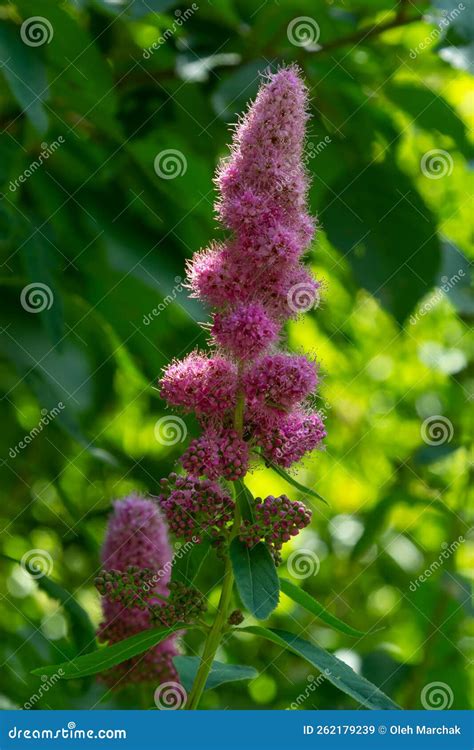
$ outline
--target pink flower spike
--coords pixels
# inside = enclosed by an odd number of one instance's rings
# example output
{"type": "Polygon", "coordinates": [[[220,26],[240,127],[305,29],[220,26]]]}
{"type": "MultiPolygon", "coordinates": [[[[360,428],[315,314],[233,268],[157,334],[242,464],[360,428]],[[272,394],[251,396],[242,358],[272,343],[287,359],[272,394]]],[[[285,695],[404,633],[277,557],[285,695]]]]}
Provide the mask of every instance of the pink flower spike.
{"type": "Polygon", "coordinates": [[[247,403],[250,409],[263,406],[279,410],[287,409],[308,396],[315,389],[317,382],[317,371],[315,363],[303,356],[279,354],[265,356],[257,361],[244,377],[244,386],[247,403]]]}
{"type": "Polygon", "coordinates": [[[238,360],[253,360],[277,340],[279,330],[279,326],[274,320],[270,318],[261,304],[257,302],[242,305],[227,313],[216,313],[214,317],[212,336],[216,343],[238,360]]]}
{"type": "Polygon", "coordinates": [[[166,399],[170,405],[181,407],[189,411],[194,411],[199,416],[206,415],[221,414],[234,407],[236,398],[237,378],[235,366],[228,360],[220,356],[209,357],[194,351],[184,359],[175,361],[166,368],[160,381],[162,398],[166,399]]]}
{"type": "MultiPolygon", "coordinates": [[[[108,525],[106,537],[102,552],[102,559],[105,570],[125,571],[132,566],[141,569],[149,568],[156,573],[150,583],[152,591],[163,596],[167,594],[167,584],[170,579],[172,552],[168,539],[167,526],[159,510],[152,501],[134,494],[115,503],[108,525]]],[[[172,659],[177,654],[176,639],[172,636],[141,655],[121,663],[101,675],[101,679],[114,688],[133,682],[153,681],[157,684],[167,680],[177,681],[177,675],[172,659]]],[[[105,595],[102,599],[103,619],[98,631],[99,639],[113,644],[151,627],[150,615],[146,608],[134,607],[124,607],[121,602],[109,600],[105,595]]],[[[156,605],[161,600],[155,599],[156,605]]]]}

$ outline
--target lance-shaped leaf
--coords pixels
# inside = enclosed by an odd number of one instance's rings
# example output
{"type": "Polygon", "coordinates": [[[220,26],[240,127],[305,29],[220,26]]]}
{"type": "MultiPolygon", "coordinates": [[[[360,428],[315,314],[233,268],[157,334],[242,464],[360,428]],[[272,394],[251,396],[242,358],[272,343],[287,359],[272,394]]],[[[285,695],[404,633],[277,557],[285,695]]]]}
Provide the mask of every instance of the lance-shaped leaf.
{"type": "Polygon", "coordinates": [[[279,581],[273,560],[266,544],[260,542],[250,549],[236,537],[232,542],[230,548],[230,556],[237,587],[242,602],[253,615],[259,619],[265,619],[277,607],[279,599],[279,581]]]}
{"type": "MultiPolygon", "coordinates": [[[[222,684],[240,680],[253,679],[257,677],[258,673],[256,669],[250,666],[229,664],[214,661],[206,682],[205,689],[207,690],[212,689],[222,684]]],[[[190,692],[198,669],[201,662],[201,658],[194,656],[179,656],[174,657],[173,661],[179,675],[182,684],[187,692],[190,692]]]]}
{"type": "Polygon", "coordinates": [[[243,628],[239,628],[239,632],[248,632],[266,639],[302,657],[324,674],[327,680],[367,708],[374,709],[398,710],[401,708],[396,704],[375,685],[355,672],[346,664],[327,651],[287,631],[265,628],[261,626],[250,626],[243,628]]]}
{"type": "Polygon", "coordinates": [[[354,637],[367,635],[367,634],[348,625],[325,609],[319,602],[306,592],[285,578],[280,578],[281,591],[295,602],[333,628],[341,632],[354,637]]]}
{"type": "Polygon", "coordinates": [[[265,459],[268,466],[276,473],[287,482],[294,487],[303,493],[310,496],[315,498],[328,505],[327,501],[313,489],[307,487],[299,482],[287,472],[283,469],[272,462],[265,459]]]}
{"type": "Polygon", "coordinates": [[[190,628],[181,622],[170,627],[155,628],[146,630],[112,645],[103,647],[92,653],[84,655],[63,663],[39,668],[32,670],[32,674],[49,676],[57,673],[62,679],[70,679],[84,677],[102,672],[139,654],[153,647],[177,631],[186,628],[189,632],[190,628]]]}

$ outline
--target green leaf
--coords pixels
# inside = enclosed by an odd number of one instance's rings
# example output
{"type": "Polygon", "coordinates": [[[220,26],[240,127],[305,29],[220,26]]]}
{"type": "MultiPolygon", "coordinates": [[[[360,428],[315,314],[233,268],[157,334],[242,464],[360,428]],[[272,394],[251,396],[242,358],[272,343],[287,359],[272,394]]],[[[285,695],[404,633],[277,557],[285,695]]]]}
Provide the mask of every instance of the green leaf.
{"type": "Polygon", "coordinates": [[[70,593],[65,589],[46,575],[42,575],[38,578],[38,569],[36,568],[26,560],[21,562],[7,555],[0,553],[1,557],[12,562],[16,563],[25,569],[34,577],[39,588],[44,591],[47,595],[61,603],[71,622],[71,629],[74,640],[79,651],[91,651],[96,649],[95,630],[86,611],[82,608],[70,593]]]}
{"type": "MultiPolygon", "coordinates": [[[[50,77],[51,100],[54,101],[54,114],[62,120],[63,125],[70,121],[72,111],[75,115],[75,129],[93,122],[111,137],[120,133],[119,127],[115,119],[115,113],[117,109],[116,90],[107,58],[100,53],[98,41],[85,28],[88,24],[80,23],[65,7],[47,0],[17,0],[16,5],[26,24],[32,15],[43,17],[43,21],[51,30],[46,43],[37,48],[28,48],[33,54],[34,64],[27,71],[24,79],[30,85],[29,77],[44,56],[47,60],[50,77]]],[[[71,132],[66,138],[75,138],[71,132]]]]}
{"type": "Polygon", "coordinates": [[[205,540],[199,543],[195,543],[191,541],[185,542],[181,546],[175,553],[173,560],[171,575],[171,580],[180,582],[188,586],[194,582],[198,575],[201,568],[211,549],[210,543],[205,540]]]}
{"type": "Polygon", "coordinates": [[[309,612],[313,614],[330,626],[341,632],[354,637],[367,635],[366,633],[356,629],[346,624],[338,618],[329,612],[311,596],[300,588],[284,578],[280,578],[280,586],[282,592],[309,612]]]}
{"type": "Polygon", "coordinates": [[[374,296],[394,317],[401,324],[416,304],[434,284],[440,261],[440,244],[436,232],[436,223],[432,213],[418,192],[414,183],[392,163],[386,162],[366,166],[358,164],[353,172],[346,174],[329,189],[321,215],[329,239],[333,246],[348,258],[358,283],[374,296]]]}
{"type": "Polygon", "coordinates": [[[279,598],[279,581],[274,562],[266,544],[260,542],[250,549],[235,537],[230,546],[230,556],[239,594],[243,603],[253,615],[259,619],[266,619],[278,604],[279,598]]]}
{"type": "MultiPolygon", "coordinates": [[[[47,303],[41,306],[41,311],[38,315],[53,345],[61,351],[65,331],[62,299],[53,274],[53,254],[51,246],[32,223],[28,228],[29,234],[28,239],[21,244],[20,251],[31,285],[32,295],[36,291],[44,295],[47,303]]],[[[22,292],[26,290],[26,286],[22,292]]]]}
{"type": "Polygon", "coordinates": [[[234,483],[235,497],[240,509],[241,515],[243,520],[253,521],[254,517],[253,508],[253,497],[249,489],[247,488],[242,480],[236,480],[234,483]]]}
{"type": "Polygon", "coordinates": [[[451,137],[456,143],[459,150],[468,158],[472,158],[472,148],[467,137],[466,126],[462,119],[457,115],[454,108],[436,92],[429,88],[406,82],[397,82],[384,87],[384,94],[393,102],[407,113],[412,121],[416,122],[417,127],[443,135],[451,137]]]}
{"type": "Polygon", "coordinates": [[[2,21],[0,28],[0,56],[2,60],[1,70],[14,96],[24,113],[30,120],[40,135],[48,130],[48,118],[45,110],[44,103],[48,97],[48,82],[41,52],[35,47],[30,46],[22,41],[20,34],[20,26],[2,21]]]}
{"type": "Polygon", "coordinates": [[[34,669],[31,674],[44,675],[59,674],[63,680],[84,677],[102,672],[139,654],[153,647],[164,640],[175,632],[183,629],[190,630],[189,626],[180,623],[168,628],[163,627],[146,630],[112,645],[103,647],[90,654],[83,655],[64,663],[34,669]]]}
{"type": "Polygon", "coordinates": [[[303,493],[319,500],[328,505],[328,502],[320,495],[314,490],[307,487],[299,482],[295,479],[283,469],[272,462],[265,459],[267,465],[281,477],[291,485],[303,493]]]}
{"type": "MultiPolygon", "coordinates": [[[[257,670],[253,667],[242,665],[226,664],[216,661],[214,661],[205,686],[206,690],[213,689],[222,684],[240,680],[253,679],[258,676],[257,670]]],[[[174,657],[173,661],[179,675],[180,680],[187,692],[190,692],[198,669],[201,662],[201,658],[194,656],[179,656],[174,657]]]]}
{"type": "Polygon", "coordinates": [[[319,670],[326,676],[327,680],[367,708],[377,710],[381,709],[390,710],[399,710],[400,707],[368,680],[357,674],[347,665],[325,650],[314,644],[308,642],[293,634],[283,630],[269,629],[259,626],[250,626],[243,628],[239,628],[239,632],[248,632],[266,639],[289,650],[305,659],[319,670]]]}

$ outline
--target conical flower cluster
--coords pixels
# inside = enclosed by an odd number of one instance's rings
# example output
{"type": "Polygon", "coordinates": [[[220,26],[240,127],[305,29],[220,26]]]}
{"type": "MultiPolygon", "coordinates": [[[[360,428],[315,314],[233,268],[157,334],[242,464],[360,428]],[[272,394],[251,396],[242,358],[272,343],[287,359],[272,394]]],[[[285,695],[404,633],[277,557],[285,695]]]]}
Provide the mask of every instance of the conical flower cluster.
{"type": "Polygon", "coordinates": [[[228,232],[228,239],[196,254],[188,267],[188,283],[193,295],[214,309],[210,331],[211,353],[193,352],[183,360],[172,362],[166,369],[161,380],[161,394],[171,406],[195,413],[202,425],[203,435],[192,443],[181,459],[189,477],[236,480],[246,474],[252,449],[259,449],[264,458],[284,467],[289,467],[319,445],[326,434],[320,415],[310,408],[308,399],[318,384],[317,364],[303,356],[290,355],[278,348],[281,330],[286,320],[295,316],[317,298],[318,284],[301,260],[314,235],[315,223],[307,210],[308,180],[304,165],[303,153],[308,104],[307,90],[297,68],[289,67],[270,75],[235,131],[230,156],[221,162],[216,179],[219,195],[216,207],[218,217],[228,232]]]}
{"type": "MultiPolygon", "coordinates": [[[[162,600],[153,599],[153,593],[166,597],[168,593],[167,586],[170,576],[172,553],[168,539],[166,524],[154,503],[137,495],[132,495],[115,503],[113,513],[109,521],[106,537],[102,552],[103,571],[112,571],[111,575],[101,577],[103,621],[99,627],[98,639],[113,644],[151,627],[149,604],[160,606],[162,600]],[[117,588],[117,578],[122,573],[122,586],[117,588]],[[137,584],[143,584],[143,598],[139,596],[140,588],[137,584]],[[148,581],[144,580],[148,571],[148,581]],[[134,592],[131,598],[129,590],[134,592]]],[[[169,680],[177,681],[177,674],[172,661],[177,652],[175,638],[171,637],[142,654],[115,666],[102,675],[102,679],[115,689],[131,682],[153,681],[157,684],[169,680]]]]}

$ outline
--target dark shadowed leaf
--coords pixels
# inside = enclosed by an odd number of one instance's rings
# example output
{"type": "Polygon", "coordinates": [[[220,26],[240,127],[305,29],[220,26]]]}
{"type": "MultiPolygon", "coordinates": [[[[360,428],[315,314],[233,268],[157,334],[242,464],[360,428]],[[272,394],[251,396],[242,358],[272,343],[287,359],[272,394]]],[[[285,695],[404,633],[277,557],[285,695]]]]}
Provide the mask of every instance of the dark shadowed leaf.
{"type": "Polygon", "coordinates": [[[242,602],[255,617],[264,620],[277,607],[279,599],[279,582],[274,563],[267,546],[262,541],[250,549],[237,538],[232,541],[230,548],[230,555],[238,592],[242,602]]]}
{"type": "MultiPolygon", "coordinates": [[[[257,670],[253,667],[242,665],[227,664],[216,661],[214,661],[205,686],[206,690],[212,689],[222,684],[235,681],[242,680],[253,679],[258,676],[257,670]]],[[[199,657],[193,656],[180,656],[174,657],[173,662],[179,673],[180,680],[187,692],[190,692],[198,669],[201,661],[199,657]]]]}
{"type": "Polygon", "coordinates": [[[328,611],[311,596],[300,588],[284,578],[280,578],[280,583],[281,591],[290,598],[309,612],[313,614],[330,626],[341,632],[351,636],[363,636],[367,634],[363,631],[358,630],[348,625],[332,614],[328,611]]]}
{"type": "Polygon", "coordinates": [[[357,282],[367,290],[401,323],[435,281],[440,261],[440,247],[436,232],[435,219],[419,194],[413,182],[392,164],[385,163],[366,166],[360,165],[332,187],[327,196],[321,218],[330,241],[350,261],[357,282]]]}
{"type": "Polygon", "coordinates": [[[344,692],[354,698],[358,703],[367,708],[374,709],[396,710],[401,708],[373,684],[355,672],[346,664],[322,648],[306,641],[291,633],[282,630],[268,629],[261,626],[250,626],[245,628],[240,628],[240,632],[248,632],[267,639],[301,656],[323,673],[327,680],[344,692]]]}
{"type": "Polygon", "coordinates": [[[171,576],[171,580],[180,582],[188,586],[192,584],[196,579],[203,564],[210,552],[211,548],[209,541],[203,540],[202,542],[196,543],[189,541],[184,542],[179,549],[176,550],[173,560],[171,576]]]}
{"type": "Polygon", "coordinates": [[[48,118],[44,103],[48,97],[48,84],[46,71],[41,50],[24,43],[21,38],[19,25],[7,23],[3,19],[0,28],[0,56],[2,60],[1,71],[8,83],[12,93],[23,111],[40,134],[44,134],[48,128],[48,118]]]}

